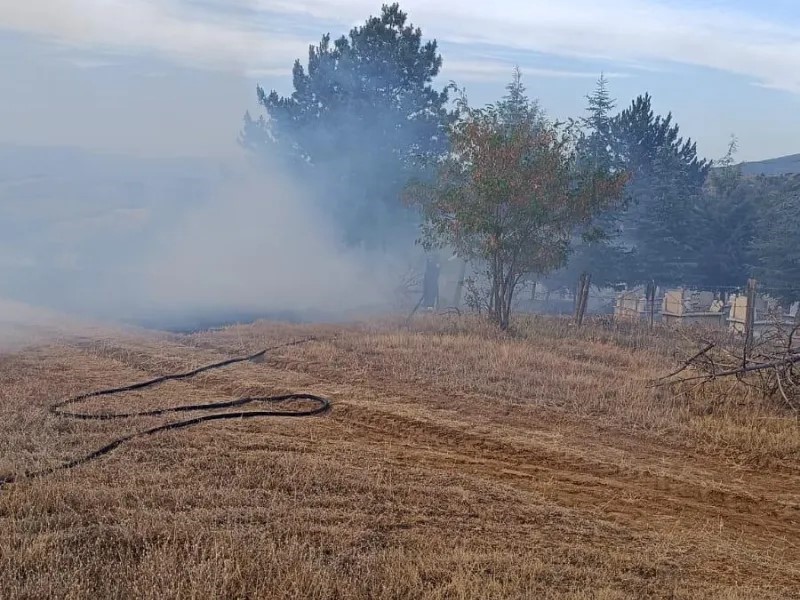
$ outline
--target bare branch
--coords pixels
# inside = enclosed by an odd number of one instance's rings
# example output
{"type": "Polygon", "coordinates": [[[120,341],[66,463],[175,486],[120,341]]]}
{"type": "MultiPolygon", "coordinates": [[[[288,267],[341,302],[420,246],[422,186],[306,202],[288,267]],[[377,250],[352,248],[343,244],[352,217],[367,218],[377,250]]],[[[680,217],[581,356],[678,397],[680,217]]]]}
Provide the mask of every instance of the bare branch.
{"type": "Polygon", "coordinates": [[[681,367],[673,372],[658,379],[657,382],[663,381],[671,378],[679,374],[685,370],[692,365],[695,361],[715,347],[715,343],[709,343],[702,350],[685,361],[684,362],[681,367]]]}

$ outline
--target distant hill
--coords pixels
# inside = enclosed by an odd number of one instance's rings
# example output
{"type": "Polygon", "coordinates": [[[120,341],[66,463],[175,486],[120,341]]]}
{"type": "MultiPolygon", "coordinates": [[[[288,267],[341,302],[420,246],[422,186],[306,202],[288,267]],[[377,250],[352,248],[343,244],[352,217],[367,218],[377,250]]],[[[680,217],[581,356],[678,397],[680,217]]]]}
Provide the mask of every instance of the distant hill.
{"type": "Polygon", "coordinates": [[[747,176],[755,176],[759,175],[774,176],[790,174],[800,174],[800,154],[785,156],[761,161],[751,162],[746,162],[741,164],[743,174],[747,176]]]}

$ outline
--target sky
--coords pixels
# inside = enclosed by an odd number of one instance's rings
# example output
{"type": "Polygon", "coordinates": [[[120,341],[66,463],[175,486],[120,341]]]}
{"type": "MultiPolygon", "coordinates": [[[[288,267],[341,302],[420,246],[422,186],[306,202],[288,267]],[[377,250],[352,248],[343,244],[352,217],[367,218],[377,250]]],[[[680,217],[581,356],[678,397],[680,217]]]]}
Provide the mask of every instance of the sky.
{"type": "MultiPolygon", "coordinates": [[[[257,113],[255,85],[290,93],[292,61],[307,57],[308,47],[329,31],[335,38],[380,10],[380,2],[361,0],[25,0],[0,0],[0,70],[2,78],[0,143],[66,146],[149,156],[223,156],[237,152],[236,140],[245,110],[257,113]]],[[[521,67],[528,90],[553,117],[580,116],[598,75],[604,71],[621,109],[640,93],[651,92],[657,112],[672,112],[684,135],[697,141],[700,153],[713,159],[723,154],[732,133],[739,139],[739,159],[756,160],[800,152],[800,3],[795,0],[558,0],[496,0],[486,3],[445,0],[406,0],[400,4],[427,39],[436,38],[445,62],[439,86],[453,80],[465,87],[472,103],[483,104],[499,98],[515,64],[521,67]]]]}

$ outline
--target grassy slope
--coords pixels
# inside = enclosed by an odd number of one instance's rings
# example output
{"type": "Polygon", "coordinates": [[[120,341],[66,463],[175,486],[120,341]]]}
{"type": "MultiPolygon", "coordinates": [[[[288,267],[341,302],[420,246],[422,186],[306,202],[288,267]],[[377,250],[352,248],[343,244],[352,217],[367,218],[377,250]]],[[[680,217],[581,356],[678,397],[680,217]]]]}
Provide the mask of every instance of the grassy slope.
{"type": "Polygon", "coordinates": [[[263,365],[246,364],[93,405],[96,410],[113,405],[162,406],[256,393],[305,390],[331,395],[336,406],[330,415],[318,419],[227,422],[132,442],[90,466],[0,490],[0,586],[4,597],[238,597],[361,598],[583,597],[782,598],[800,595],[800,427],[774,406],[721,389],[704,397],[647,389],[644,382],[671,367],[678,340],[593,325],[578,333],[557,320],[521,323],[516,339],[503,338],[468,320],[419,319],[411,332],[388,323],[346,327],[294,326],[261,323],[190,336],[98,335],[0,356],[0,474],[52,464],[155,421],[73,423],[46,416],[45,406],[64,395],[191,367],[313,333],[320,341],[275,352],[263,365]]]}

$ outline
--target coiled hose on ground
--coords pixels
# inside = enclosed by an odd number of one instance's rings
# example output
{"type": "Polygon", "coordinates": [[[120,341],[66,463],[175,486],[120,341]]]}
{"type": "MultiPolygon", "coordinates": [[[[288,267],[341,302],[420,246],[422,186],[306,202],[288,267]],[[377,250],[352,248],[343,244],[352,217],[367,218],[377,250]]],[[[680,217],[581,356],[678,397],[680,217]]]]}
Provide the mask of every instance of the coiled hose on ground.
{"type": "Polygon", "coordinates": [[[295,393],[278,395],[245,397],[232,400],[126,413],[86,413],[64,410],[88,399],[148,388],[168,381],[188,379],[204,372],[247,361],[259,361],[271,350],[307,343],[314,339],[305,339],[268,348],[249,356],[229,359],[201,367],[187,372],[157,377],[146,381],[118,387],[84,393],[58,402],[49,407],[49,412],[59,417],[81,420],[108,420],[165,415],[171,413],[186,413],[237,408],[256,403],[272,405],[294,401],[309,401],[316,405],[311,408],[296,410],[256,410],[213,413],[162,425],[120,437],[88,454],[48,468],[0,479],[0,487],[25,479],[41,477],[60,471],[70,469],[102,457],[128,441],[166,431],[183,429],[211,421],[276,417],[309,417],[327,412],[330,408],[330,400],[324,397],[307,393],[295,393]]]}

